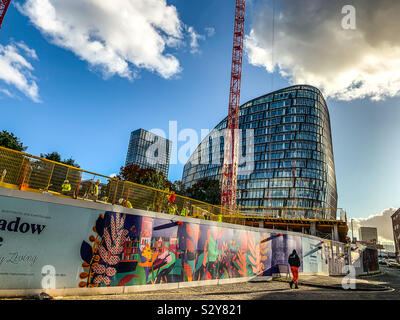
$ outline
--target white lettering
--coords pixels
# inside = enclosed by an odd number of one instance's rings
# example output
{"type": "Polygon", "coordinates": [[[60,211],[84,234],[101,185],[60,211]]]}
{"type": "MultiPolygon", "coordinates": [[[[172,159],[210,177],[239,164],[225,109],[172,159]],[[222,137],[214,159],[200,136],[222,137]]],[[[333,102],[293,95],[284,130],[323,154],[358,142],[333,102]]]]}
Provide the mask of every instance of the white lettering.
{"type": "Polygon", "coordinates": [[[342,19],[342,28],[347,30],[350,29],[355,30],[356,28],[356,10],[354,6],[350,5],[344,5],[342,9],[342,14],[346,14],[342,19]]]}

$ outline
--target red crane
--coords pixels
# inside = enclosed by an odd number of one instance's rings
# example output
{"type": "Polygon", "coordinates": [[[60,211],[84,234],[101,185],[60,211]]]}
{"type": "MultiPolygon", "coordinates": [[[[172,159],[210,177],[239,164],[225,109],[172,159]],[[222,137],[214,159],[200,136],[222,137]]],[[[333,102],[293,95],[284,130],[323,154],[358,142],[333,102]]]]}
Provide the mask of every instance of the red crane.
{"type": "Polygon", "coordinates": [[[243,49],[244,29],[245,15],[245,0],[236,0],[233,46],[230,89],[228,116],[224,142],[224,154],[222,178],[221,197],[221,206],[235,211],[236,205],[237,175],[238,166],[239,144],[239,136],[238,132],[239,126],[239,116],[240,96],[243,49]]]}
{"type": "Polygon", "coordinates": [[[5,15],[11,1],[12,0],[0,0],[0,30],[5,15]]]}

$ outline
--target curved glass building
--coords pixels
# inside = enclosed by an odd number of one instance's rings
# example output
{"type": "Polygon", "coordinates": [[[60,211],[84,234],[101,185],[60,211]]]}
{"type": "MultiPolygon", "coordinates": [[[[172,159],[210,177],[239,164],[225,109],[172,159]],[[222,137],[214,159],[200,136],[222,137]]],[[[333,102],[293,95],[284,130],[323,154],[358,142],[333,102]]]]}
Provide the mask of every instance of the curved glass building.
{"type": "MultiPolygon", "coordinates": [[[[240,107],[240,129],[238,135],[240,139],[240,156],[247,160],[240,162],[238,175],[237,194],[237,204],[244,207],[299,208],[328,208],[337,209],[337,192],[329,112],[324,97],[317,88],[306,85],[296,85],[267,94],[247,102],[240,107]]],[[[224,118],[206,137],[191,156],[184,167],[182,181],[185,186],[189,187],[201,178],[221,179],[224,150],[224,129],[228,118],[224,118]]],[[[332,215],[336,215],[336,210],[332,210],[332,215]]]]}

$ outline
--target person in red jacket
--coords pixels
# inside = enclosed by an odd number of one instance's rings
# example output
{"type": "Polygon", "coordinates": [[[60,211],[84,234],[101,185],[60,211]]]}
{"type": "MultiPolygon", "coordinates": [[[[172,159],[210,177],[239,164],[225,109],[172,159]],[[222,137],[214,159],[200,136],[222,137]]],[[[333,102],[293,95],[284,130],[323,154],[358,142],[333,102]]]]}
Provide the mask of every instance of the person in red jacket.
{"type": "Polygon", "coordinates": [[[297,250],[293,250],[292,254],[289,256],[288,261],[293,276],[291,281],[290,282],[290,288],[294,287],[293,286],[294,283],[295,285],[295,289],[298,289],[298,272],[300,265],[300,259],[296,251],[297,250]]]}
{"type": "Polygon", "coordinates": [[[169,205],[173,205],[173,204],[175,200],[175,193],[172,191],[169,196],[168,199],[169,205]]]}

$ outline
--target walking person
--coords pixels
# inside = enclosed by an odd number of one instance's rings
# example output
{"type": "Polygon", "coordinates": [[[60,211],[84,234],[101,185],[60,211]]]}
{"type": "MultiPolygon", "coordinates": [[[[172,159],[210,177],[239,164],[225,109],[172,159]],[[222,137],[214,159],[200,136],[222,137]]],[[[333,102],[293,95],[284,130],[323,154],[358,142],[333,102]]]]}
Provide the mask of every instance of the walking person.
{"type": "Polygon", "coordinates": [[[290,288],[294,287],[293,286],[293,284],[295,285],[295,289],[298,289],[298,273],[300,265],[300,259],[295,249],[289,257],[288,260],[292,274],[292,279],[290,282],[290,288]]]}

